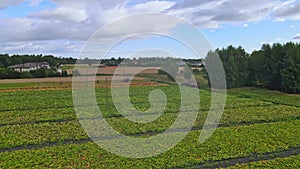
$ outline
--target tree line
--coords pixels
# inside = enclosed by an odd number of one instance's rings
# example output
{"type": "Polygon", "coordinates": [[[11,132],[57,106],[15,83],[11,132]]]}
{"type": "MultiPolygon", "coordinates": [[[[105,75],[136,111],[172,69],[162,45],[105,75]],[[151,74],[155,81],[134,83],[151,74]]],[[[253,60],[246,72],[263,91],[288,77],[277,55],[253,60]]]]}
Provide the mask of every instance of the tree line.
{"type": "Polygon", "coordinates": [[[49,63],[51,67],[57,67],[62,64],[74,64],[76,63],[76,59],[70,57],[68,58],[63,58],[55,57],[52,55],[16,55],[0,54],[0,68],[5,68],[14,65],[21,64],[29,62],[47,62],[49,63]]]}
{"type": "Polygon", "coordinates": [[[71,58],[61,58],[55,57],[51,55],[16,55],[0,54],[0,79],[7,79],[28,78],[34,78],[53,77],[68,76],[67,72],[66,71],[62,71],[62,73],[58,73],[57,68],[62,64],[74,64],[76,63],[76,59],[69,57],[71,58]],[[28,63],[26,62],[47,62],[51,65],[51,69],[42,69],[34,70],[27,72],[20,72],[10,69],[6,68],[13,65],[28,63]]]}
{"type": "Polygon", "coordinates": [[[60,74],[55,68],[47,69],[43,68],[35,70],[32,70],[28,72],[20,72],[5,68],[0,68],[0,79],[15,79],[32,78],[37,78],[54,77],[67,77],[68,75],[68,74],[64,69],[60,74]]]}
{"type": "MultiPolygon", "coordinates": [[[[256,86],[274,90],[277,90],[289,93],[300,93],[300,44],[289,42],[290,43],[282,44],[276,43],[272,45],[266,44],[262,45],[261,49],[248,54],[241,46],[237,47],[229,46],[226,48],[216,50],[223,64],[226,75],[227,88],[231,88],[247,86],[256,86]]],[[[207,57],[211,57],[211,54],[208,54],[207,57]]]]}

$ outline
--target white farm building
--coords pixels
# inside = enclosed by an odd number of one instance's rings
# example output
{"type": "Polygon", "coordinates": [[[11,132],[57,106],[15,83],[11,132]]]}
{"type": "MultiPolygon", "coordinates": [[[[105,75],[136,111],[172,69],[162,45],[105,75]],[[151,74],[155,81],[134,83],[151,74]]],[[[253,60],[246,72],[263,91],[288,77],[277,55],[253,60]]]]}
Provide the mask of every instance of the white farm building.
{"type": "Polygon", "coordinates": [[[20,64],[7,67],[14,70],[14,71],[23,72],[28,72],[32,70],[35,70],[43,68],[50,69],[50,66],[48,62],[27,62],[29,63],[20,64]]]}

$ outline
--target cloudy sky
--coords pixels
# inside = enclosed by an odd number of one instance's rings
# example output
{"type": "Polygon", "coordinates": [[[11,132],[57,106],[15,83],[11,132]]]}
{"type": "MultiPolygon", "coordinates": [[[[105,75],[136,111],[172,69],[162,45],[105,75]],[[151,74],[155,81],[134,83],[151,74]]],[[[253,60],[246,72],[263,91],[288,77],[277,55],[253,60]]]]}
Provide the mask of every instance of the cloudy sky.
{"type": "MultiPolygon", "coordinates": [[[[70,57],[78,57],[81,50],[88,40],[98,29],[111,22],[129,15],[144,13],[163,13],[181,18],[195,25],[212,43],[216,48],[225,47],[231,44],[236,46],[241,45],[249,52],[260,48],[262,43],[272,43],[276,42],[283,43],[291,41],[296,42],[300,42],[300,2],[296,0],[250,0],[248,1],[240,0],[150,0],[61,0],[0,0],[0,53],[18,54],[52,54],[57,56],[70,57]]],[[[150,38],[146,36],[145,37],[133,38],[129,45],[122,48],[122,45],[111,51],[111,55],[125,57],[137,51],[136,46],[140,46],[138,50],[149,48],[157,48],[165,45],[169,43],[167,38],[150,38]]],[[[158,29],[156,24],[149,25],[138,23],[133,25],[135,29],[142,29],[146,26],[154,30],[159,29],[170,29],[177,24],[165,22],[158,29]]],[[[119,30],[112,29],[112,31],[103,33],[103,38],[109,41],[121,35],[119,30]]],[[[132,27],[122,27],[122,33],[130,33],[132,27]]],[[[180,49],[175,42],[173,48],[180,49]]],[[[101,46],[98,51],[102,51],[101,46]]]]}

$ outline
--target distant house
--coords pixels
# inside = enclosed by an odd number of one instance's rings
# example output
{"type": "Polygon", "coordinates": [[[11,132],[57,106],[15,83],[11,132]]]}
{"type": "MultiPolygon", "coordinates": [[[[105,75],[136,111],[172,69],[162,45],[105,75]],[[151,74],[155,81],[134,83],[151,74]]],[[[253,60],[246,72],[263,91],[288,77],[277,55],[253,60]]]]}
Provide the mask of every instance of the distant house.
{"type": "Polygon", "coordinates": [[[203,62],[194,62],[196,63],[192,63],[191,66],[194,67],[201,67],[205,66],[205,63],[203,62]]]}
{"type": "Polygon", "coordinates": [[[50,66],[48,62],[27,62],[29,63],[20,64],[7,67],[14,70],[14,71],[23,72],[28,72],[34,70],[35,70],[43,68],[50,69],[50,66]]]}

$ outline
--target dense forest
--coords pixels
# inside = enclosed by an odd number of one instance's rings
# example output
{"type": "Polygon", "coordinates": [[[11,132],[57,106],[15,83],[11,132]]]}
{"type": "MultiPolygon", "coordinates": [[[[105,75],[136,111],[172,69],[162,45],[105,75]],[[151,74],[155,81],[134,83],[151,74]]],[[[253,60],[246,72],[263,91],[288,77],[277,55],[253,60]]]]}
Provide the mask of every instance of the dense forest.
{"type": "Polygon", "coordinates": [[[51,66],[52,67],[56,67],[60,65],[61,64],[74,64],[76,63],[76,59],[69,57],[71,58],[61,58],[55,57],[51,55],[44,55],[46,56],[40,55],[11,55],[11,56],[7,54],[0,54],[0,68],[6,68],[6,67],[18,64],[22,64],[28,62],[48,62],[51,66]]]}
{"type": "MultiPolygon", "coordinates": [[[[216,50],[219,56],[223,63],[224,68],[226,75],[227,87],[230,88],[248,86],[257,86],[269,89],[282,91],[289,93],[300,93],[300,44],[290,42],[282,45],[277,43],[272,45],[264,44],[260,50],[252,52],[251,54],[246,53],[242,47],[237,47],[229,46],[226,48],[216,50]]],[[[206,56],[209,57],[210,55],[206,56]]]]}

